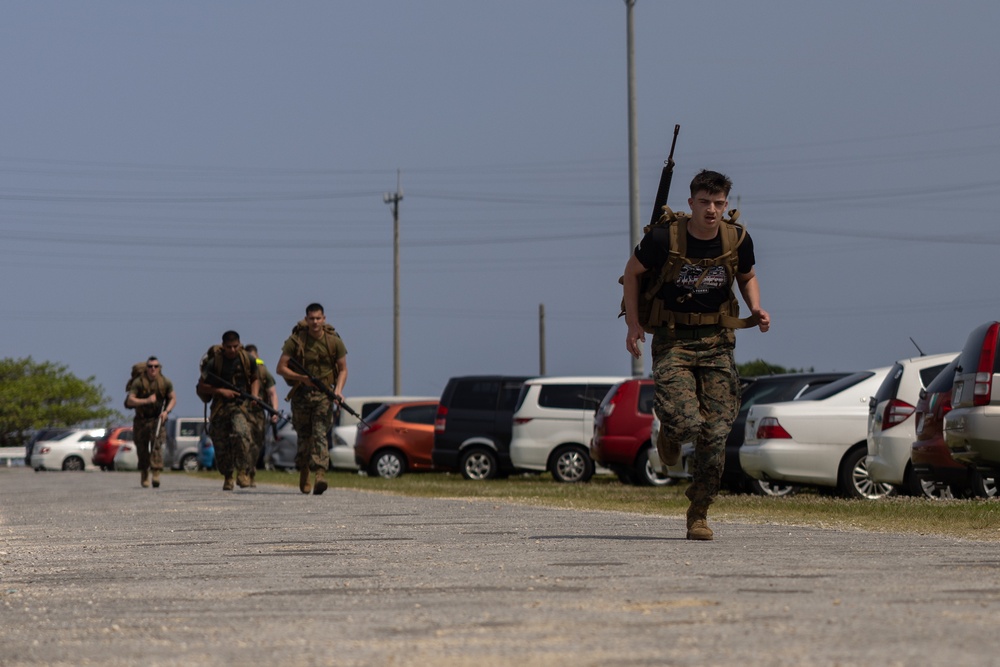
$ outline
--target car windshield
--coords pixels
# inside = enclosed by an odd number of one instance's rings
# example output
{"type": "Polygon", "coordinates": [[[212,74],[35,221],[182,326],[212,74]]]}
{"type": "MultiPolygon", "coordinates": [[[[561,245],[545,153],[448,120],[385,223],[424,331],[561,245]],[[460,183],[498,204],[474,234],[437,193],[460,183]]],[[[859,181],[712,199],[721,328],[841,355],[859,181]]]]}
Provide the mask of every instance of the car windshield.
{"type": "Polygon", "coordinates": [[[828,398],[837,394],[875,375],[875,373],[870,371],[863,371],[855,373],[803,394],[800,400],[820,400],[828,398]]]}
{"type": "Polygon", "coordinates": [[[928,394],[933,393],[940,393],[948,391],[952,388],[955,370],[960,360],[956,358],[949,364],[927,385],[926,390],[928,394]]]}
{"type": "Polygon", "coordinates": [[[371,423],[378,420],[386,411],[390,407],[391,403],[383,403],[376,408],[369,414],[365,418],[365,422],[371,423]]]}

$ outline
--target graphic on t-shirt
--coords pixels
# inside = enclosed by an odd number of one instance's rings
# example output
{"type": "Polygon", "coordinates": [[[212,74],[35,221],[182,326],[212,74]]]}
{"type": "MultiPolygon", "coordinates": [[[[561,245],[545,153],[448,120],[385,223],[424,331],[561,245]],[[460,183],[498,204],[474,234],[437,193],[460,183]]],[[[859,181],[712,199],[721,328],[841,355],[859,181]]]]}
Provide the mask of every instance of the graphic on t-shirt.
{"type": "MultiPolygon", "coordinates": [[[[707,274],[694,291],[697,295],[705,293],[711,289],[716,289],[725,287],[726,283],[726,271],[724,266],[720,265],[709,267],[707,274]]],[[[685,264],[682,268],[678,277],[675,282],[677,286],[686,290],[690,290],[699,280],[705,268],[689,264],[685,264]]]]}

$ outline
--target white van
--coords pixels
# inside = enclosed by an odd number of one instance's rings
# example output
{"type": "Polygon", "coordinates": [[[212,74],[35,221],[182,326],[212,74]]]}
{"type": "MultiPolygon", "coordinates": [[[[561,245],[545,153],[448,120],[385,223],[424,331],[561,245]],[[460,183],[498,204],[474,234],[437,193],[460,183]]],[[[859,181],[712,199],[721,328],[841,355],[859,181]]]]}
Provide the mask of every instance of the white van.
{"type": "MultiPolygon", "coordinates": [[[[341,409],[335,421],[329,444],[330,464],[331,469],[358,470],[354,450],[359,420],[341,409]]],[[[273,468],[286,469],[294,469],[297,446],[297,436],[291,423],[287,422],[281,425],[278,431],[278,439],[274,440],[268,435],[265,457],[265,465],[273,468]]],[[[345,403],[365,418],[384,403],[426,400],[438,400],[439,396],[360,396],[344,398],[345,403]]]]}
{"type": "Polygon", "coordinates": [[[513,414],[512,437],[510,448],[511,463],[517,468],[532,471],[549,471],[558,482],[586,482],[594,475],[595,466],[590,456],[590,444],[593,436],[595,411],[612,386],[629,378],[620,376],[593,376],[589,377],[543,377],[527,380],[523,385],[513,414]]]}

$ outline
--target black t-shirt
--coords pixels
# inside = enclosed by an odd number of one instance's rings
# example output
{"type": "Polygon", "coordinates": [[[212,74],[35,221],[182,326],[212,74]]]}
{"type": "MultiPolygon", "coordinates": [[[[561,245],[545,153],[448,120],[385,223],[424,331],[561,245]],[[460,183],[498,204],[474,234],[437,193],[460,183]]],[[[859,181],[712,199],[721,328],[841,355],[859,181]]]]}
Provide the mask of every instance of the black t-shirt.
{"type": "MultiPolygon", "coordinates": [[[[678,303],[677,298],[688,294],[701,276],[704,269],[695,265],[685,264],[675,282],[664,283],[658,295],[665,303],[667,308],[679,312],[690,312],[701,313],[716,312],[729,297],[731,285],[726,283],[726,267],[722,264],[709,268],[709,272],[688,299],[678,303]]],[[[634,255],[649,272],[658,274],[667,260],[670,242],[670,233],[667,225],[661,225],[650,230],[635,248],[634,255]]],[[[698,239],[688,233],[686,255],[692,259],[716,258],[722,254],[722,243],[720,234],[708,241],[698,239]]],[[[753,241],[748,233],[738,248],[738,274],[748,273],[755,264],[753,241]]]]}

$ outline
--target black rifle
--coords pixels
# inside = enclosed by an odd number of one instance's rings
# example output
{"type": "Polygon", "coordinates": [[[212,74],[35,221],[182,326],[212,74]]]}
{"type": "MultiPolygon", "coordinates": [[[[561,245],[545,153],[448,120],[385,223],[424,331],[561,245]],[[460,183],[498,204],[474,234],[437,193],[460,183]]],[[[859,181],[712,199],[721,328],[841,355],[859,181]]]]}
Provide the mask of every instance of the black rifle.
{"type": "Polygon", "coordinates": [[[322,391],[333,401],[338,404],[349,414],[358,419],[360,423],[366,427],[371,426],[365,420],[325,383],[316,377],[308,373],[305,367],[295,357],[289,357],[288,362],[289,368],[296,373],[306,376],[314,386],[322,391]]]}
{"type": "Polygon", "coordinates": [[[257,405],[270,415],[275,415],[283,419],[289,419],[280,411],[276,410],[265,401],[247,392],[242,391],[234,385],[211,372],[208,371],[206,381],[210,385],[230,390],[238,394],[243,399],[251,402],[257,405]]]}
{"type": "Polygon", "coordinates": [[[651,218],[650,225],[655,224],[659,219],[663,213],[663,208],[666,204],[671,184],[674,165],[673,155],[677,139],[679,133],[680,125],[676,124],[674,129],[673,138],[668,158],[665,162],[661,174],[651,218]]]}

